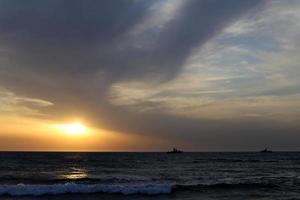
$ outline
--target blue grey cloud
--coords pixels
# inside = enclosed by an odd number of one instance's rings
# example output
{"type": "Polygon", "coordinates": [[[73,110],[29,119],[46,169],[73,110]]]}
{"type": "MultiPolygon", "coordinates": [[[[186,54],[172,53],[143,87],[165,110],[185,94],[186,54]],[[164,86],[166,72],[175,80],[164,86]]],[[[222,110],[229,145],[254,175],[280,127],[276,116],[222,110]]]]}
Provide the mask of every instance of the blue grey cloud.
{"type": "MultiPolygon", "coordinates": [[[[255,14],[266,4],[261,0],[229,0],[225,1],[213,0],[184,0],[175,14],[160,27],[153,26],[138,34],[131,33],[135,28],[143,24],[153,10],[161,8],[162,1],[152,0],[130,0],[118,1],[104,0],[100,1],[90,0],[48,0],[44,1],[34,0],[23,1],[19,0],[0,0],[0,85],[16,94],[49,101],[53,106],[40,108],[40,111],[48,114],[57,120],[62,116],[81,115],[94,124],[105,128],[129,133],[151,135],[167,138],[179,139],[192,144],[197,148],[205,144],[215,142],[215,147],[228,148],[236,136],[237,141],[242,141],[241,132],[252,138],[256,138],[261,133],[267,138],[275,128],[266,120],[263,124],[252,119],[247,121],[205,120],[170,115],[154,110],[146,113],[138,112],[114,105],[110,101],[109,91],[114,84],[124,81],[146,80],[158,83],[164,83],[172,80],[179,75],[185,63],[194,49],[200,47],[221,33],[225,28],[251,12],[255,14]],[[228,145],[222,144],[227,141],[228,145]],[[202,142],[191,142],[198,140],[202,142]]],[[[172,91],[160,92],[160,97],[171,93],[176,96],[172,91]]],[[[238,84],[246,87],[247,83],[239,79],[238,84]]],[[[153,102],[144,102],[153,106],[158,106],[153,102]]],[[[273,141],[280,139],[275,133],[273,141]]],[[[251,144],[255,143],[254,139],[251,144]]]]}

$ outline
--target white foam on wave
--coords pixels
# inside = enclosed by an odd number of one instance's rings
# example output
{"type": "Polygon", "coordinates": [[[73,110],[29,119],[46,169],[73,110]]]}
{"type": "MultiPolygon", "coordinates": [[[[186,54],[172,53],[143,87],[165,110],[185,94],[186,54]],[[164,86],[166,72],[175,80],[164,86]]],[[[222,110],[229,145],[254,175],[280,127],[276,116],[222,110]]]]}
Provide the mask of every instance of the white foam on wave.
{"type": "Polygon", "coordinates": [[[168,183],[153,183],[145,184],[147,183],[141,184],[118,184],[113,185],[97,184],[83,184],[68,183],[64,184],[40,185],[28,185],[24,184],[12,185],[0,185],[0,195],[22,196],[27,195],[39,196],[42,195],[53,195],[73,193],[95,193],[99,192],[106,193],[118,193],[127,195],[132,194],[145,194],[149,195],[164,194],[168,194],[172,192],[172,184],[168,183]]]}

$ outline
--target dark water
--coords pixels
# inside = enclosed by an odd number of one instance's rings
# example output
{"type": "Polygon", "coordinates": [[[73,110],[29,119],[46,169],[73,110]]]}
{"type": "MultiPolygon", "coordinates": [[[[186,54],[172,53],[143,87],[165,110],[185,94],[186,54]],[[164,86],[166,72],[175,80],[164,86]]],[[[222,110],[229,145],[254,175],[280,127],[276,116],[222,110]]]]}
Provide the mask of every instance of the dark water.
{"type": "Polygon", "coordinates": [[[51,199],[55,200],[62,199],[123,199],[127,200],[132,199],[184,199],[188,200],[201,199],[209,200],[220,199],[260,199],[264,200],[271,199],[289,200],[300,199],[300,153],[291,152],[261,153],[189,153],[177,154],[155,153],[14,153],[2,152],[0,156],[0,200],[21,199],[51,199]]]}

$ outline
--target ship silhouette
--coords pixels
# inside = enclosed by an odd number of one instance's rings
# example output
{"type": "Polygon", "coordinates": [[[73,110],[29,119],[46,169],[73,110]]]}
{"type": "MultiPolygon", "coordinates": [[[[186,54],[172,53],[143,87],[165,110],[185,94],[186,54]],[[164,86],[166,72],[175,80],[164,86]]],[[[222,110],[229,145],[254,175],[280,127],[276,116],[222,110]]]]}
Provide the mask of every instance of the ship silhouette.
{"type": "Polygon", "coordinates": [[[263,150],[259,152],[264,153],[272,153],[274,151],[269,150],[266,148],[263,150]]]}
{"type": "Polygon", "coordinates": [[[175,148],[174,147],[172,151],[168,151],[167,153],[173,154],[182,153],[184,152],[175,148]]]}

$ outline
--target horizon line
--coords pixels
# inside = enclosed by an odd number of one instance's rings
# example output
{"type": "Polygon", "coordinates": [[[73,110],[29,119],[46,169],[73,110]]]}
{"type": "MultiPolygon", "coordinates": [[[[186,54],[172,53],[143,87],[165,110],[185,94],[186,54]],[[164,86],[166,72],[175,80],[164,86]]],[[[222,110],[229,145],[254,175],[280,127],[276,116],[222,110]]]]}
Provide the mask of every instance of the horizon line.
{"type": "MultiPolygon", "coordinates": [[[[143,151],[125,151],[127,150],[121,151],[87,151],[73,150],[67,151],[69,150],[0,150],[0,153],[167,153],[168,151],[143,151]]],[[[258,151],[252,150],[224,150],[220,151],[218,150],[214,151],[213,150],[209,151],[182,151],[185,153],[260,153],[261,150],[256,150],[258,151]]],[[[271,150],[276,153],[285,152],[300,152],[300,150],[271,150]]]]}

